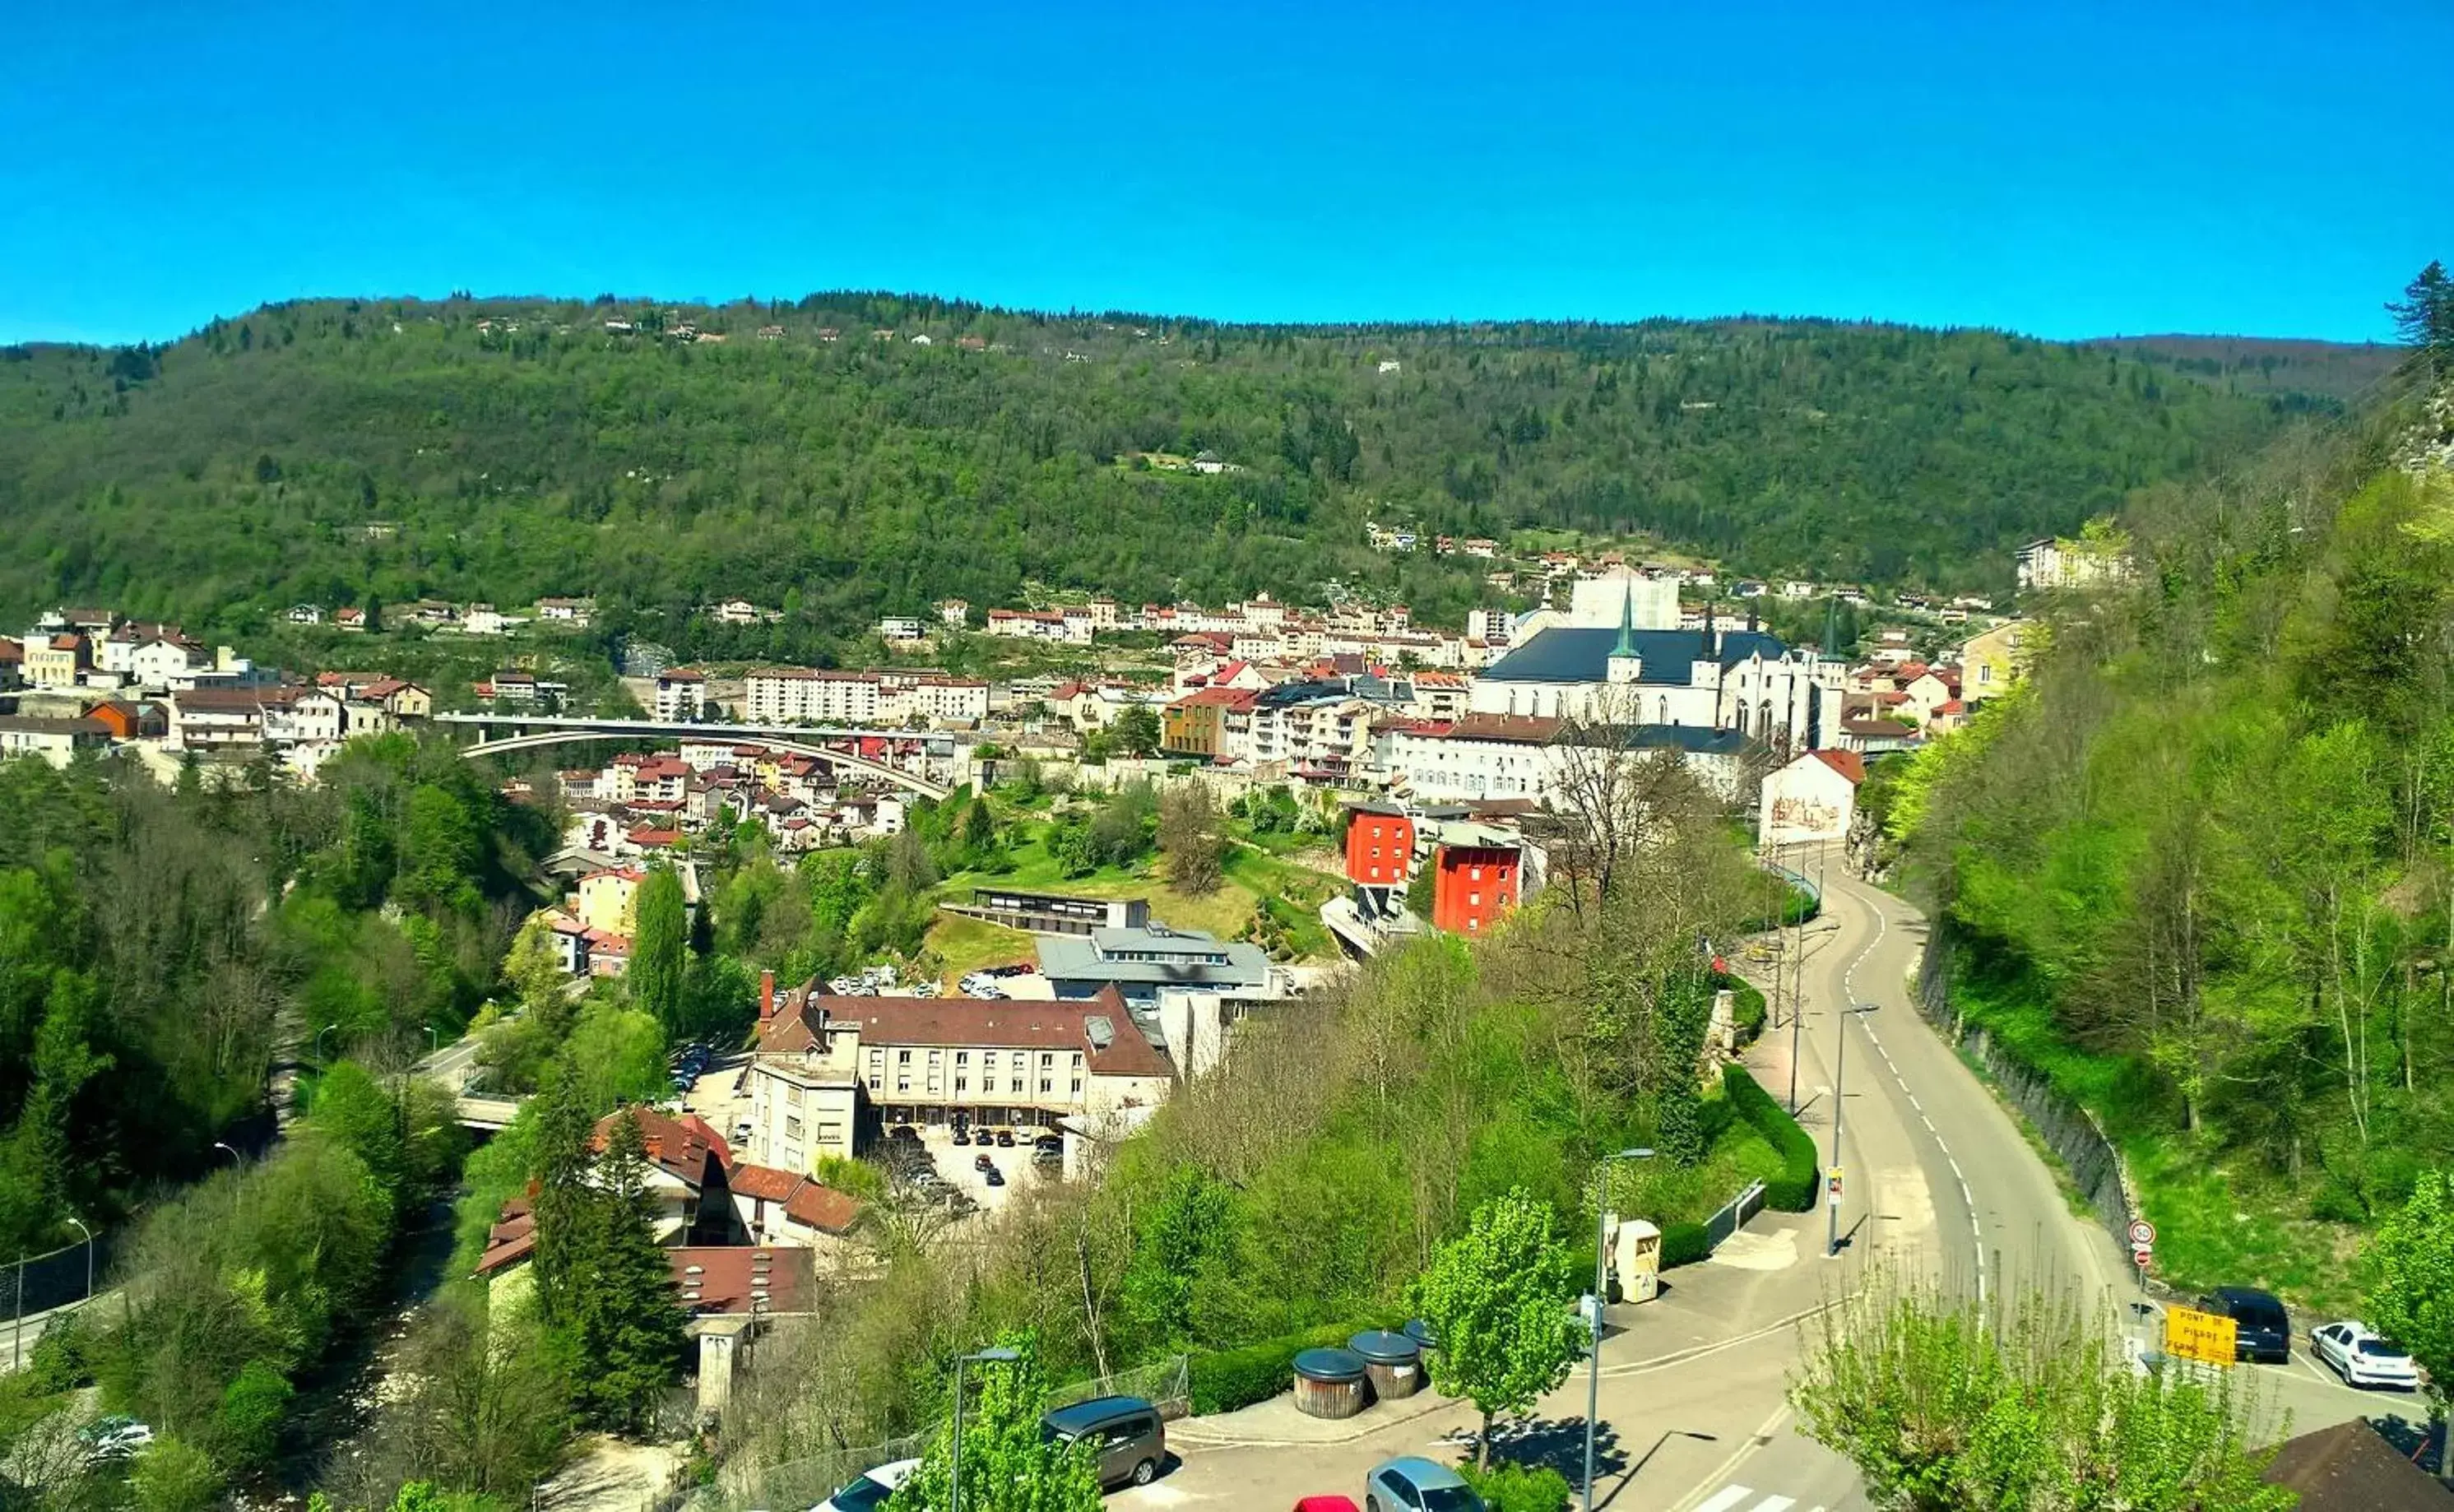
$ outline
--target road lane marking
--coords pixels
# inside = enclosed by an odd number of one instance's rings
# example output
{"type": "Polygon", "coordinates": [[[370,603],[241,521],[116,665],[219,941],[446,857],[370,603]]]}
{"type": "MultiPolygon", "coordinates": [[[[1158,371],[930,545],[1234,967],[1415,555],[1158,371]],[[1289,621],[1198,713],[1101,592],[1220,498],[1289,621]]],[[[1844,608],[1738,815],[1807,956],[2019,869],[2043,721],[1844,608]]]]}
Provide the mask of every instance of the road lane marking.
{"type": "Polygon", "coordinates": [[[1694,1508],[1694,1512],[1729,1512],[1755,1493],[1749,1486],[1734,1484],[1725,1487],[1705,1502],[1694,1508]]]}

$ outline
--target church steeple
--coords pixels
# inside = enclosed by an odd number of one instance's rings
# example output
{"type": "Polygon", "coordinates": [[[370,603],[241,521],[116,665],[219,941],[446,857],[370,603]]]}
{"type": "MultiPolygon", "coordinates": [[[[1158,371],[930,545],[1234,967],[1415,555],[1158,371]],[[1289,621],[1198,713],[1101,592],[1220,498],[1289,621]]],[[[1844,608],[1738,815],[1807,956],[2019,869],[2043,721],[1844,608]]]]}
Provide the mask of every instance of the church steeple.
{"type": "Polygon", "coordinates": [[[1633,586],[1631,581],[1623,599],[1621,619],[1617,639],[1608,658],[1606,675],[1609,683],[1622,685],[1637,682],[1641,675],[1641,659],[1634,642],[1633,603],[1633,586]]]}

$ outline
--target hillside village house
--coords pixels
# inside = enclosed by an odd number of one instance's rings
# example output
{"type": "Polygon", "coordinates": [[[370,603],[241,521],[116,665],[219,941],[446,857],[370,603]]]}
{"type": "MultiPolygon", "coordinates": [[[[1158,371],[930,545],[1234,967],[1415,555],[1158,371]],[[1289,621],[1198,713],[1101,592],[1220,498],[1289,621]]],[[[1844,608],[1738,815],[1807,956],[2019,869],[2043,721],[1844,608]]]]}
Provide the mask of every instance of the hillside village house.
{"type": "Polygon", "coordinates": [[[1862,756],[1853,751],[1820,750],[1804,753],[1763,778],[1759,817],[1759,844],[1767,848],[1844,840],[1854,817],[1856,796],[1866,776],[1862,756]]]}
{"type": "Polygon", "coordinates": [[[89,641],[81,633],[66,632],[26,637],[22,673],[29,686],[43,690],[64,690],[75,688],[91,663],[89,641]]]}
{"type": "Polygon", "coordinates": [[[100,751],[107,748],[112,736],[109,724],[90,717],[43,717],[0,714],[0,760],[20,756],[39,757],[56,768],[66,768],[79,751],[100,751]]]}
{"type": "Polygon", "coordinates": [[[2005,693],[2023,675],[2034,627],[2031,621],[2016,618],[1979,634],[1964,643],[1961,652],[1961,696],[1972,703],[2005,693]]]}
{"type": "Polygon", "coordinates": [[[637,894],[645,879],[645,872],[633,868],[611,868],[586,874],[579,879],[575,916],[585,928],[626,937],[635,931],[637,894]]]}
{"type": "Polygon", "coordinates": [[[820,1156],[852,1154],[862,1126],[882,1121],[944,1125],[958,1111],[979,1123],[1051,1128],[1067,1116],[1100,1117],[1120,1109],[1156,1107],[1174,1088],[1175,1066],[1135,1025],[1122,999],[1113,989],[1086,1001],[831,997],[815,978],[777,1001],[770,979],[762,984],[758,1038],[751,1068],[753,1135],[748,1146],[759,1164],[811,1173],[820,1156]]]}

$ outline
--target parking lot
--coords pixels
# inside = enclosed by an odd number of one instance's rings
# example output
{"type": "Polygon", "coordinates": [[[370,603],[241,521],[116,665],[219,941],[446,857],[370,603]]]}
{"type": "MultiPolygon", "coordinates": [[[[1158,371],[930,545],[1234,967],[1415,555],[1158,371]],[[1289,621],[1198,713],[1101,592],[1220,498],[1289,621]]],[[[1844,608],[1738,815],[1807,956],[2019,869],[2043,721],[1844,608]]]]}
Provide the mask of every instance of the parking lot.
{"type": "Polygon", "coordinates": [[[907,1157],[897,1158],[895,1151],[916,1147],[940,1179],[981,1211],[994,1212],[1017,1191],[1039,1181],[1057,1179],[1057,1167],[1035,1160],[1034,1137],[1045,1131],[1013,1130],[1013,1145],[954,1144],[954,1130],[944,1127],[912,1127],[911,1138],[891,1130],[878,1155],[893,1169],[902,1164],[909,1173],[921,1169],[907,1157]],[[978,1161],[984,1155],[1002,1179],[993,1184],[978,1161]]]}

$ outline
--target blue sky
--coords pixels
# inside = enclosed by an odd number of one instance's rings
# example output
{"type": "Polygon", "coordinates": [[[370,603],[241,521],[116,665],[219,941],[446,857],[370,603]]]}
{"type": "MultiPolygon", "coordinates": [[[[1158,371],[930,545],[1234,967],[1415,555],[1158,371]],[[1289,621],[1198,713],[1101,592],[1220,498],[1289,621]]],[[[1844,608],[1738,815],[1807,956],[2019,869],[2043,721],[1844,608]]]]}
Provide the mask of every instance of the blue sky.
{"type": "Polygon", "coordinates": [[[2454,115],[2425,79],[2454,50],[2454,8],[2440,0],[2218,5],[1755,4],[1086,5],[326,5],[124,2],[18,8],[0,100],[0,340],[164,338],[271,299],[325,294],[513,293],[795,296],[818,288],[893,288],[1038,308],[1118,308],[1246,319],[1705,316],[1744,312],[2003,326],[2055,337],[2176,331],[2374,339],[2387,333],[2381,305],[2430,256],[2454,257],[2454,115]]]}

